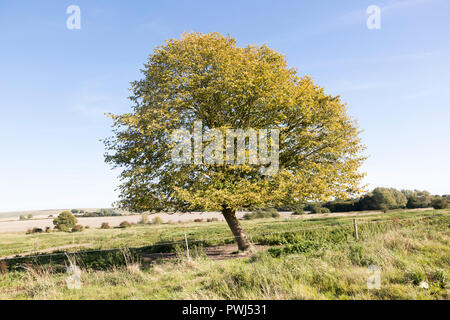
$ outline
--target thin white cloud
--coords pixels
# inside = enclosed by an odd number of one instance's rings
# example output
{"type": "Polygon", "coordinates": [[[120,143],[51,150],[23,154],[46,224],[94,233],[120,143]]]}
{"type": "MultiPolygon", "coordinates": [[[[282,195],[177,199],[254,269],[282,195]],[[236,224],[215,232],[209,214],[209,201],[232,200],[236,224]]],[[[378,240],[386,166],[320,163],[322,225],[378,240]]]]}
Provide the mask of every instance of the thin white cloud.
{"type": "Polygon", "coordinates": [[[116,75],[104,75],[85,81],[82,85],[79,90],[76,91],[72,99],[71,104],[72,109],[86,117],[95,120],[99,120],[106,119],[105,113],[113,112],[114,113],[123,111],[125,107],[129,108],[129,102],[127,99],[127,94],[125,91],[121,92],[117,92],[117,88],[111,86],[109,79],[116,75]]]}

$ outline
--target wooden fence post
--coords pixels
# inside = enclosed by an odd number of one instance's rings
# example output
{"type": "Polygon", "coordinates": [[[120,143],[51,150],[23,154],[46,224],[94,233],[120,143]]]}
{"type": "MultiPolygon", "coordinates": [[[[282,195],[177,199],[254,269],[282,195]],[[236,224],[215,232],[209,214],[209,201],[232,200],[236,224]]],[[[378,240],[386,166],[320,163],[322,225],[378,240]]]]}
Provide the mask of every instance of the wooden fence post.
{"type": "Polygon", "coordinates": [[[187,251],[187,257],[189,261],[190,258],[189,251],[187,238],[186,231],[185,234],[185,239],[187,251]]]}
{"type": "Polygon", "coordinates": [[[353,219],[354,229],[354,235],[356,240],[360,239],[359,238],[358,235],[358,231],[356,218],[353,219]]]}

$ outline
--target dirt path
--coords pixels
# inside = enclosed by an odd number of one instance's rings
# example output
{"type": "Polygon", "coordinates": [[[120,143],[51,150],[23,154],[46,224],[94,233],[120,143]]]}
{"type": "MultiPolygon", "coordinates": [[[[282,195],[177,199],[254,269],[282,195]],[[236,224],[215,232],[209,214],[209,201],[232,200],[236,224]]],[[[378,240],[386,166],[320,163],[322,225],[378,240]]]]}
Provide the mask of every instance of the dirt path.
{"type": "MultiPolygon", "coordinates": [[[[254,246],[254,251],[244,252],[237,253],[237,249],[236,244],[229,244],[231,245],[217,246],[207,247],[203,248],[203,251],[207,257],[213,260],[224,260],[242,258],[248,257],[256,251],[262,251],[270,247],[269,246],[257,245],[254,246]]],[[[176,253],[170,252],[172,253],[146,253],[142,254],[142,261],[147,263],[151,263],[155,262],[168,260],[176,258],[176,253]]]]}

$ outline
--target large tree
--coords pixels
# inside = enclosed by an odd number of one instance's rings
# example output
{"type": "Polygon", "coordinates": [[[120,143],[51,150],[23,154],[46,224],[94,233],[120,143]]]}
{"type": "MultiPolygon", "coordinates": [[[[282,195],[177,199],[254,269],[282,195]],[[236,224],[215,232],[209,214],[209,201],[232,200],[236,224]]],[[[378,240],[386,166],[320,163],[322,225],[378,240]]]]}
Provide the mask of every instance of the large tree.
{"type": "MultiPolygon", "coordinates": [[[[120,115],[112,115],[114,135],[105,140],[107,162],[122,169],[119,205],[137,211],[166,210],[218,210],[222,212],[241,250],[249,249],[249,242],[236,216],[238,208],[254,208],[313,200],[326,200],[333,197],[344,198],[359,192],[359,183],[363,175],[357,171],[364,159],[356,122],[347,115],[345,105],[339,97],[327,94],[307,76],[299,77],[296,70],[288,67],[284,56],[265,45],[238,47],[235,39],[218,34],[184,33],[180,39],[172,39],[155,49],[142,70],[143,78],[132,83],[132,112],[120,115]],[[279,163],[270,175],[262,170],[269,165],[261,161],[247,161],[243,164],[222,163],[195,158],[188,163],[173,162],[172,152],[177,146],[171,135],[179,129],[193,131],[194,121],[201,121],[203,140],[194,140],[194,145],[208,148],[208,140],[225,146],[226,142],[221,136],[211,140],[211,132],[216,129],[223,133],[228,129],[258,130],[265,129],[279,130],[279,151],[274,143],[270,152],[279,154],[279,163]]],[[[269,146],[278,138],[267,132],[269,146]]],[[[230,160],[231,155],[222,153],[223,157],[230,160]]],[[[252,157],[248,149],[244,156],[252,157]]],[[[266,132],[262,130],[258,132],[260,137],[266,132]]],[[[260,152],[263,145],[259,139],[260,152]]]]}

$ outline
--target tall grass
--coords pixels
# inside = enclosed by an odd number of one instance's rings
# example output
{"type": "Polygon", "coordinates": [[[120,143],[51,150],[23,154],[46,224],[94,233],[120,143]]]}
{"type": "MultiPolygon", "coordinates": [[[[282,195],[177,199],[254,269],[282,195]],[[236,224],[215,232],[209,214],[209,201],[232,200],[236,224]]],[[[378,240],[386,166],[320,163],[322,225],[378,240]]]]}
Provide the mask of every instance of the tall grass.
{"type": "Polygon", "coordinates": [[[133,257],[132,253],[124,251],[120,253],[123,257],[122,263],[105,270],[97,271],[90,268],[83,268],[83,286],[81,290],[69,290],[65,285],[65,275],[49,267],[29,264],[21,271],[7,272],[0,286],[0,299],[216,299],[449,299],[450,239],[448,232],[449,215],[447,213],[416,221],[398,221],[387,223],[360,224],[360,240],[356,241],[351,235],[351,227],[343,219],[337,228],[323,226],[301,232],[274,233],[262,239],[273,246],[266,252],[258,252],[249,258],[224,261],[210,261],[200,247],[190,249],[191,259],[187,260],[184,246],[177,246],[177,259],[147,266],[133,257]],[[381,289],[368,289],[366,282],[369,275],[368,265],[377,265],[381,270],[381,289]],[[424,289],[419,285],[424,281],[430,286],[424,289]]]}

